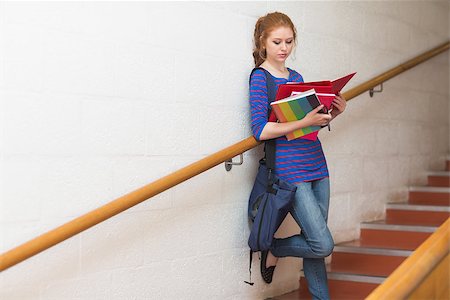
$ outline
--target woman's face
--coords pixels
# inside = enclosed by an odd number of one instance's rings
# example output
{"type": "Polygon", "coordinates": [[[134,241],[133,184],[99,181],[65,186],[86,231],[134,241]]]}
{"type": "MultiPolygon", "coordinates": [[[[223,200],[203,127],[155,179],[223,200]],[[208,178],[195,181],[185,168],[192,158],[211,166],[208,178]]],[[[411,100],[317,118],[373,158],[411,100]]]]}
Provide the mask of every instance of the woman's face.
{"type": "Polygon", "coordinates": [[[270,32],[268,37],[265,42],[266,52],[267,57],[265,58],[269,61],[277,62],[279,63],[283,62],[283,64],[289,55],[290,55],[294,45],[294,35],[292,29],[288,27],[282,27],[276,28],[270,32]]]}

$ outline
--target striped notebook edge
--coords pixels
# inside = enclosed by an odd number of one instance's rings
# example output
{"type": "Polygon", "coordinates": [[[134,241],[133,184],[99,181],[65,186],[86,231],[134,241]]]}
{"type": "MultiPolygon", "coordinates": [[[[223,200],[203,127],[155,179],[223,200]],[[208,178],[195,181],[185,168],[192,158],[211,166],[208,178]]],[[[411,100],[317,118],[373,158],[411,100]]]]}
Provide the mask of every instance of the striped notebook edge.
{"type": "MultiPolygon", "coordinates": [[[[308,113],[320,105],[321,103],[314,90],[310,90],[302,93],[291,95],[293,96],[271,103],[271,104],[275,114],[280,122],[283,123],[303,119],[306,115],[308,113]]],[[[303,128],[299,129],[286,135],[288,141],[295,139],[316,131],[320,130],[321,126],[310,126],[303,128]]]]}

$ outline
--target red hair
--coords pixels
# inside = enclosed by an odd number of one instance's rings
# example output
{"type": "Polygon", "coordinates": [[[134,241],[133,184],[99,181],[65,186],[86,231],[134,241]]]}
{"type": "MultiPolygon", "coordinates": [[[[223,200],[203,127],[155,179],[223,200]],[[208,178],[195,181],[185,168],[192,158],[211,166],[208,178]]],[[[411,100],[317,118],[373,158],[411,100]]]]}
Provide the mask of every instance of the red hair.
{"type": "Polygon", "coordinates": [[[259,18],[255,24],[254,37],[253,57],[254,57],[255,66],[258,67],[263,63],[266,58],[265,42],[268,37],[269,33],[273,30],[279,27],[286,27],[290,28],[293,32],[294,36],[294,45],[296,42],[296,29],[293,23],[290,18],[286,15],[282,13],[278,12],[272,12],[274,13],[269,13],[265,16],[259,18]]]}

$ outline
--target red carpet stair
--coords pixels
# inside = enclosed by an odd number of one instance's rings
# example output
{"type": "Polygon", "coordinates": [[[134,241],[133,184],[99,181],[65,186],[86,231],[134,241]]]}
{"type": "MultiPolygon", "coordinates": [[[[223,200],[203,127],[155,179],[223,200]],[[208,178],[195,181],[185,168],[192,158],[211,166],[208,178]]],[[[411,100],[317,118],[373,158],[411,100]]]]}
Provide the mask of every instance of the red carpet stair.
{"type": "MultiPolygon", "coordinates": [[[[328,268],[329,287],[331,299],[363,299],[381,283],[391,273],[423,242],[450,216],[450,159],[446,163],[446,171],[428,173],[428,186],[418,187],[410,187],[409,194],[409,199],[407,203],[392,203],[386,205],[386,220],[366,223],[361,223],[361,234],[359,240],[343,243],[336,245],[332,257],[332,261],[328,268]]],[[[300,280],[300,289],[290,293],[273,298],[278,300],[299,299],[311,299],[304,276],[300,280]]]]}

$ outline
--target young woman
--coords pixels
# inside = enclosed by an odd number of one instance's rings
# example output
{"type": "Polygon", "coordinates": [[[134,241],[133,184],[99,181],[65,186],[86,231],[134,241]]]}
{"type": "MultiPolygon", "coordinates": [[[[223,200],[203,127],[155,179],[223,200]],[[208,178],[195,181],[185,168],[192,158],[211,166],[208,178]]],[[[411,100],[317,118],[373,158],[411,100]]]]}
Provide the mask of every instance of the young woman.
{"type": "MultiPolygon", "coordinates": [[[[339,94],[335,97],[329,114],[318,113],[324,106],[318,107],[306,115],[302,120],[285,123],[268,122],[268,109],[269,103],[266,82],[266,76],[263,70],[254,70],[250,78],[250,99],[252,130],[255,137],[259,140],[276,139],[276,147],[275,172],[279,177],[296,185],[297,189],[294,203],[290,212],[301,229],[301,233],[284,239],[275,239],[269,251],[263,252],[261,256],[261,273],[265,283],[271,283],[278,257],[285,257],[290,256],[303,258],[303,267],[309,290],[314,299],[329,299],[327,276],[324,258],[332,253],[334,243],[327,222],[330,190],[328,169],[320,140],[313,141],[301,138],[289,141],[285,138],[285,134],[301,128],[313,125],[324,126],[344,111],[346,107],[346,100],[339,94]]],[[[296,43],[296,30],[290,18],[284,14],[278,12],[274,12],[258,19],[254,33],[254,47],[253,54],[255,62],[255,66],[263,68],[270,73],[277,86],[289,82],[303,82],[302,76],[295,71],[286,67],[285,63],[296,43]]]]}

